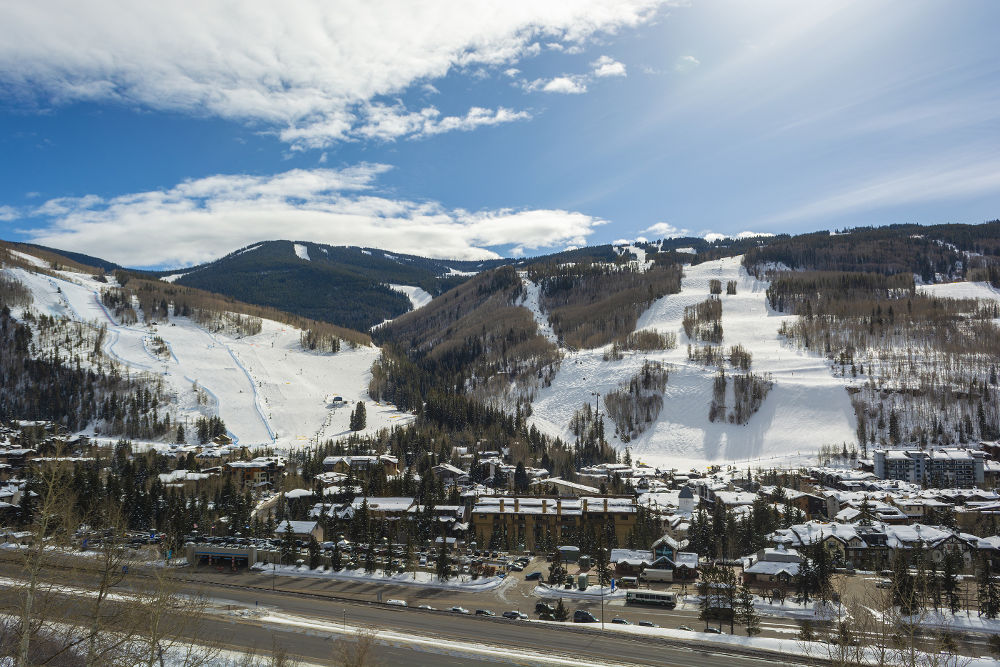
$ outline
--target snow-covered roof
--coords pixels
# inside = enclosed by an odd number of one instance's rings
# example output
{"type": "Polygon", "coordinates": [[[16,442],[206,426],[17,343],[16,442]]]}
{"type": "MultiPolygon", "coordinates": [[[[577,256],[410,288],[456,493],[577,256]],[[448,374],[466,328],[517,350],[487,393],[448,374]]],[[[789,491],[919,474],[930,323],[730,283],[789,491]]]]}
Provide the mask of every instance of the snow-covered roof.
{"type": "Polygon", "coordinates": [[[288,499],[294,499],[313,496],[315,494],[308,489],[298,488],[285,492],[285,497],[288,499]]]}
{"type": "Polygon", "coordinates": [[[286,520],[279,525],[275,532],[279,534],[287,531],[288,526],[291,526],[292,533],[299,534],[306,534],[310,533],[316,529],[318,525],[316,521],[298,521],[286,520]]]}
{"type": "Polygon", "coordinates": [[[677,567],[683,566],[694,569],[698,568],[698,554],[691,552],[681,552],[676,554],[675,555],[674,562],[677,567]]]}
{"type": "Polygon", "coordinates": [[[652,563],[654,559],[652,551],[644,550],[620,549],[612,549],[610,555],[610,563],[623,563],[635,566],[652,563]]]}
{"type": "Polygon", "coordinates": [[[773,576],[784,573],[791,577],[797,576],[800,568],[800,563],[792,562],[768,561],[758,561],[746,568],[745,572],[749,574],[764,574],[773,576]]]}
{"type": "Polygon", "coordinates": [[[367,500],[367,505],[370,511],[391,512],[406,512],[414,503],[413,497],[370,497],[368,498],[355,498],[352,505],[355,509],[359,509],[364,501],[367,500]]]}

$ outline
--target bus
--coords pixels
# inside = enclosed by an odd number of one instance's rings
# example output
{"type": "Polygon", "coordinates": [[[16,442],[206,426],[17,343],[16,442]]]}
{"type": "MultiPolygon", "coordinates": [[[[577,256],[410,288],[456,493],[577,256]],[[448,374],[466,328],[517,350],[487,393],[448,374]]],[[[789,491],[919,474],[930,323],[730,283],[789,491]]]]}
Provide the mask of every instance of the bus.
{"type": "Polygon", "coordinates": [[[647,591],[628,591],[626,594],[626,604],[645,604],[665,606],[671,609],[676,608],[676,597],[675,593],[669,592],[647,591]]]}

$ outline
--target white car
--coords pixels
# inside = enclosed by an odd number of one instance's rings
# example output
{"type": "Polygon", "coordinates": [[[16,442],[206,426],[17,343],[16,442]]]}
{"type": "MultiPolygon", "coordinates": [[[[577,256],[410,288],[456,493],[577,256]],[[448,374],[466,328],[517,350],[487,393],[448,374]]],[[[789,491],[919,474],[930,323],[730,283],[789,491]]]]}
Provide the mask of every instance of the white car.
{"type": "Polygon", "coordinates": [[[406,607],[408,606],[406,600],[394,599],[389,599],[386,604],[395,606],[406,607]]]}
{"type": "Polygon", "coordinates": [[[469,610],[464,608],[460,606],[455,606],[451,608],[451,612],[463,614],[467,615],[471,613],[469,610]]]}

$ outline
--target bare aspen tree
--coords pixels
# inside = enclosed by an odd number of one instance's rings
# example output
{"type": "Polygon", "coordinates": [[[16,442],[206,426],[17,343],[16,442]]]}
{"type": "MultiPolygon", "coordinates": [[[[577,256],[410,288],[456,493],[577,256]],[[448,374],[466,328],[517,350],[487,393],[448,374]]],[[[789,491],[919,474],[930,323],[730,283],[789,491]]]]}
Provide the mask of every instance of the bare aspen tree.
{"type": "Polygon", "coordinates": [[[359,627],[354,634],[353,642],[343,637],[335,644],[334,657],[335,664],[339,667],[373,667],[378,664],[376,657],[376,642],[378,633],[377,629],[369,627],[359,627]]]}

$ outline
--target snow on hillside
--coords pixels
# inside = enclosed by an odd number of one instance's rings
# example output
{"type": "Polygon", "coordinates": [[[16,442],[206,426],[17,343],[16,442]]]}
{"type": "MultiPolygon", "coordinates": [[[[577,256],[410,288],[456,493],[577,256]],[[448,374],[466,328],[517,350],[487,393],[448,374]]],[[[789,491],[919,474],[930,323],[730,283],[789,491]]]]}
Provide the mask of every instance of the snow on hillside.
{"type": "MultiPolygon", "coordinates": [[[[760,461],[760,465],[780,464],[797,455],[811,456],[822,444],[854,443],[856,421],[843,381],[833,377],[823,358],[809,355],[784,344],[777,333],[783,319],[794,318],[774,313],[765,301],[766,282],[756,280],[740,266],[740,256],[685,267],[681,292],[658,300],[638,319],[637,328],[677,333],[678,345],[676,350],[650,353],[627,352],[621,361],[603,361],[604,348],[567,353],[551,386],[540,390],[533,406],[532,422],[545,432],[573,440],[568,428],[570,417],[586,402],[595,403],[594,392],[603,396],[640,371],[644,359],[664,361],[672,366],[660,415],[648,429],[628,444],[637,459],[650,464],[669,467],[700,465],[711,462],[760,461]],[[757,413],[744,425],[707,421],[715,370],[687,360],[687,339],[681,325],[684,307],[704,301],[709,295],[709,279],[737,280],[737,295],[722,295],[723,346],[741,344],[753,354],[751,370],[756,373],[771,372],[775,384],[757,413]]],[[[627,445],[614,437],[614,424],[606,418],[606,432],[620,450],[627,445]]],[[[727,405],[733,397],[730,381],[727,405]]]]}
{"type": "Polygon", "coordinates": [[[924,295],[942,298],[973,298],[996,301],[1000,301],[1000,289],[995,288],[987,282],[954,282],[923,285],[917,285],[917,292],[924,295]]]}
{"type": "Polygon", "coordinates": [[[546,315],[542,313],[539,298],[540,286],[528,279],[527,272],[521,271],[519,274],[525,289],[525,294],[520,305],[528,309],[532,314],[538,326],[538,332],[552,343],[558,345],[558,340],[546,315]]]}
{"type": "Polygon", "coordinates": [[[387,286],[396,291],[405,294],[409,299],[414,310],[418,309],[430,302],[434,298],[427,292],[419,287],[397,284],[390,284],[387,286]]]}
{"type": "Polygon", "coordinates": [[[297,256],[303,260],[310,261],[310,259],[307,247],[301,244],[293,244],[294,251],[297,256]]]}
{"type": "Polygon", "coordinates": [[[188,273],[176,273],[178,274],[173,274],[160,278],[161,281],[172,283],[184,276],[188,273]]]}
{"type": "Polygon", "coordinates": [[[106,325],[108,329],[105,345],[106,354],[136,372],[147,372],[161,376],[173,397],[174,407],[184,417],[218,414],[239,444],[276,446],[285,449],[347,434],[350,411],[357,400],[366,401],[367,431],[412,421],[412,415],[395,410],[392,406],[374,404],[367,393],[371,365],[380,353],[376,347],[344,347],[336,354],[303,351],[299,343],[300,329],[264,319],[261,333],[245,337],[210,332],[186,317],[173,317],[156,325],[118,325],[101,303],[98,294],[104,285],[84,275],[63,273],[65,280],[17,269],[7,270],[30,289],[34,298],[33,309],[49,315],[106,325]],[[155,335],[163,339],[171,352],[166,358],[153,355],[149,345],[155,335]],[[342,397],[344,404],[334,407],[329,401],[333,395],[342,397]]]}

